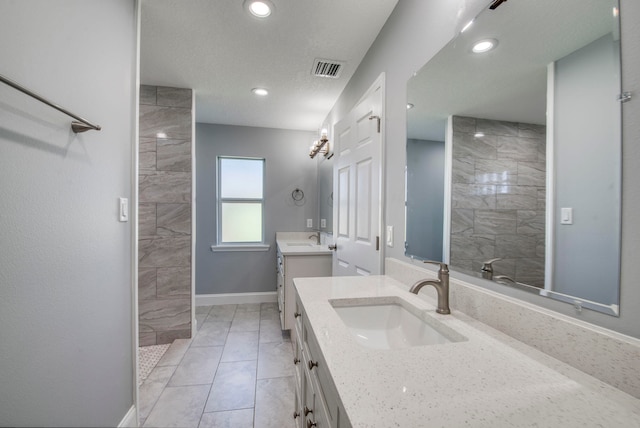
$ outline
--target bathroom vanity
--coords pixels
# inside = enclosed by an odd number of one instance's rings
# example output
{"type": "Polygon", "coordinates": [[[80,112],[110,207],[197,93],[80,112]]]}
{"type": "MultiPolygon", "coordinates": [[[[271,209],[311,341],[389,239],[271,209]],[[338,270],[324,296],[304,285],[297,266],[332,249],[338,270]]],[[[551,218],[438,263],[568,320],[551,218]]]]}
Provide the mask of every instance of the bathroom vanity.
{"type": "Polygon", "coordinates": [[[451,315],[438,315],[428,293],[410,294],[407,285],[389,276],[301,278],[295,280],[296,295],[295,324],[298,334],[295,340],[296,396],[294,416],[299,426],[336,427],[455,426],[494,427],[499,426],[640,426],[640,400],[454,309],[451,315]],[[390,323],[372,321],[390,316],[383,311],[390,309],[402,314],[390,323]],[[434,330],[441,338],[423,338],[423,330],[434,330]],[[416,329],[409,325],[416,322],[425,327],[416,329]],[[387,339],[401,336],[405,339],[397,341],[387,339]]]}
{"type": "Polygon", "coordinates": [[[309,233],[277,233],[277,286],[278,306],[282,330],[292,330],[292,334],[296,334],[293,330],[294,310],[294,303],[295,297],[293,287],[293,279],[305,277],[321,277],[330,276],[332,272],[332,252],[325,246],[320,245],[313,238],[309,238],[309,233]]]}

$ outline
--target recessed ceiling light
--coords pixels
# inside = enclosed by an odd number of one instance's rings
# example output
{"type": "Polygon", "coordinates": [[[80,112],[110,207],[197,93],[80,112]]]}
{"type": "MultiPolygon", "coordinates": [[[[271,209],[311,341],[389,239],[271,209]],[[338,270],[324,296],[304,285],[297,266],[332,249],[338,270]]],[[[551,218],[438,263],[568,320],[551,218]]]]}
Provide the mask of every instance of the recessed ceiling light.
{"type": "Polygon", "coordinates": [[[256,17],[261,18],[265,18],[271,15],[271,14],[275,8],[272,2],[268,0],[245,0],[244,5],[245,9],[251,14],[256,17]]]}
{"type": "Polygon", "coordinates": [[[268,90],[263,88],[253,88],[252,91],[255,95],[264,97],[268,95],[268,90]]]}
{"type": "Polygon", "coordinates": [[[493,49],[497,46],[498,42],[496,39],[485,39],[477,42],[473,45],[472,52],[477,53],[484,53],[489,51],[493,49]]]}
{"type": "Polygon", "coordinates": [[[407,107],[406,105],[407,110],[412,109],[414,106],[415,105],[411,103],[407,103],[407,107]]]}

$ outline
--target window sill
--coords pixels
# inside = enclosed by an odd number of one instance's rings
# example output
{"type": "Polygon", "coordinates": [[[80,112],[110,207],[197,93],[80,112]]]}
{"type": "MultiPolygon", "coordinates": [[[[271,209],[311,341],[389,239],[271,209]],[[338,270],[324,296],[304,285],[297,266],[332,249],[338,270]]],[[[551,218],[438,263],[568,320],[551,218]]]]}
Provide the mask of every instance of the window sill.
{"type": "Polygon", "coordinates": [[[270,244],[252,244],[250,245],[211,245],[210,250],[213,252],[265,252],[270,250],[270,244]]]}

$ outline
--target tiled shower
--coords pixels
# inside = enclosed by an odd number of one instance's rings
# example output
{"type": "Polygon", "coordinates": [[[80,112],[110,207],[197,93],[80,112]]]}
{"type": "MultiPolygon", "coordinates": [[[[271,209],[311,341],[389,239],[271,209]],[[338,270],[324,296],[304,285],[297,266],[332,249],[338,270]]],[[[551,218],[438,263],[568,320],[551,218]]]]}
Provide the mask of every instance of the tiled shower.
{"type": "Polygon", "coordinates": [[[140,346],[169,343],[178,338],[187,338],[191,337],[192,196],[192,90],[166,87],[142,85],[140,89],[139,158],[139,266],[138,270],[139,340],[140,346]]]}
{"type": "Polygon", "coordinates": [[[454,116],[453,122],[452,208],[451,221],[451,265],[480,274],[484,262],[496,258],[502,258],[493,264],[495,275],[506,275],[515,281],[540,287],[544,287],[545,245],[546,166],[546,126],[539,125],[454,116]]]}

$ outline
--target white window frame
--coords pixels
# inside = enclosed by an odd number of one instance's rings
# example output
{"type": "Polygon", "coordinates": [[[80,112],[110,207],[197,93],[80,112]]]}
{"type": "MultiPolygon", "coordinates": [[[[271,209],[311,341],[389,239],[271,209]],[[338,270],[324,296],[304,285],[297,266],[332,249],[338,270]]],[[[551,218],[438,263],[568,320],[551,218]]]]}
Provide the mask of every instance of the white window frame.
{"type": "Polygon", "coordinates": [[[265,194],[266,172],[266,158],[235,156],[218,156],[217,159],[217,219],[217,245],[212,245],[210,250],[214,251],[266,251],[271,247],[265,243],[265,228],[266,224],[265,217],[265,194]],[[262,161],[262,198],[223,198],[221,190],[222,188],[221,171],[222,173],[221,162],[225,159],[232,159],[252,161],[262,161]],[[222,227],[223,223],[222,210],[223,203],[248,203],[261,203],[261,223],[262,235],[260,241],[242,242],[222,242],[222,227]]]}

